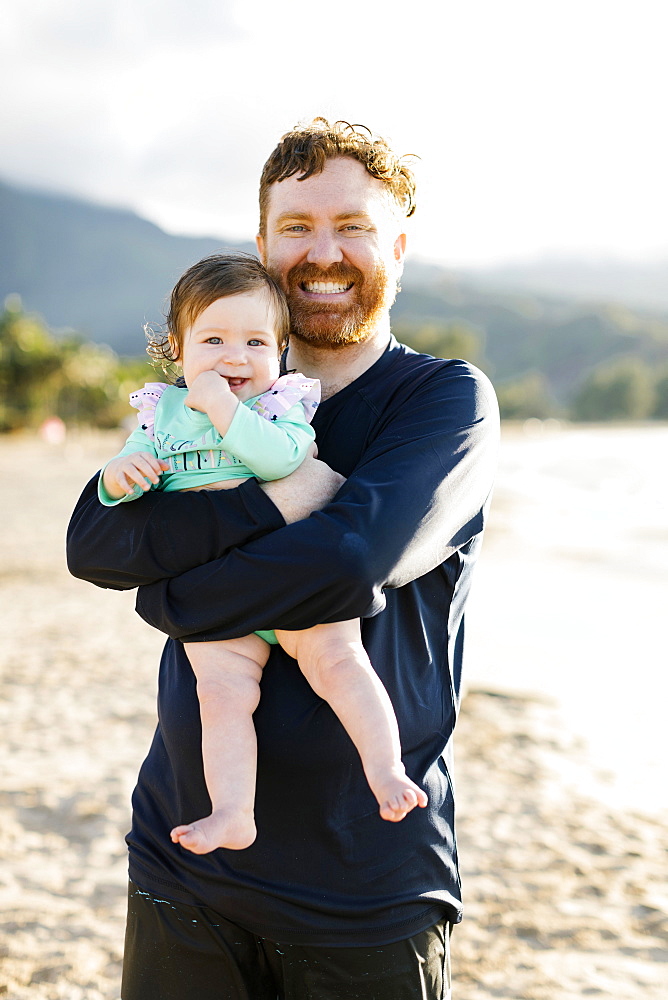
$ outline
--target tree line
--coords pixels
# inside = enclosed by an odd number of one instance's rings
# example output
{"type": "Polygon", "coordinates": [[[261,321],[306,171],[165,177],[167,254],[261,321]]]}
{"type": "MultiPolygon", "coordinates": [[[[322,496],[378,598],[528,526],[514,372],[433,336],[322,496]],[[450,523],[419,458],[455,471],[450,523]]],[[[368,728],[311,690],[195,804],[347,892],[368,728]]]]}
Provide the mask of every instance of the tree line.
{"type": "MultiPolygon", "coordinates": [[[[0,317],[0,433],[35,427],[54,415],[70,426],[117,427],[130,413],[127,395],[144,382],[162,378],[147,360],[119,357],[114,351],[73,334],[55,335],[40,318],[25,312],[18,297],[10,296],[0,317]]],[[[522,373],[498,383],[484,356],[484,347],[479,333],[462,322],[408,324],[401,321],[393,326],[397,338],[415,349],[439,357],[461,357],[478,365],[493,378],[503,419],[518,419],[555,417],[581,421],[668,419],[668,364],[653,366],[633,354],[609,360],[588,371],[569,400],[557,399],[547,378],[540,370],[522,373]]]]}
{"type": "Polygon", "coordinates": [[[419,351],[445,358],[452,357],[465,359],[477,365],[491,377],[497,393],[502,419],[557,418],[581,422],[624,420],[668,420],[668,362],[653,365],[637,355],[629,353],[605,360],[587,371],[566,400],[558,396],[545,373],[539,370],[530,370],[502,380],[495,379],[493,367],[485,357],[483,339],[477,331],[465,323],[415,325],[403,323],[392,325],[398,339],[419,351]]]}
{"type": "Polygon", "coordinates": [[[128,394],[138,386],[157,377],[147,360],[121,359],[109,348],[89,342],[73,334],[57,336],[39,318],[24,311],[18,297],[10,296],[0,317],[0,433],[38,427],[48,418],[59,417],[69,426],[117,427],[129,415],[128,394]]]}

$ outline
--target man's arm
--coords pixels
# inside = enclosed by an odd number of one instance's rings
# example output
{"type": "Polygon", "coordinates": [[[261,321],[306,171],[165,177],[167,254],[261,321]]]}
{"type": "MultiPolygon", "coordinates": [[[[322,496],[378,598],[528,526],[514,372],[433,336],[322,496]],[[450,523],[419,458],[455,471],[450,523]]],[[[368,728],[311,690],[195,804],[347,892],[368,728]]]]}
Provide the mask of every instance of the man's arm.
{"type": "Polygon", "coordinates": [[[318,623],[372,615],[384,608],[383,588],[400,586],[436,567],[482,529],[483,509],[491,488],[498,442],[498,412],[489,381],[454,366],[439,368],[386,423],[334,501],[310,517],[255,540],[177,578],[140,589],[136,610],[151,624],[174,637],[198,641],[234,637],[263,628],[303,629],[318,623]]]}
{"type": "Polygon", "coordinates": [[[101,587],[124,590],[177,575],[218,558],[232,548],[254,540],[291,522],[307,517],[312,510],[322,507],[334,496],[344,479],[324,464],[308,456],[292,476],[266,485],[266,492],[252,479],[232,490],[177,493],[148,493],[136,502],[111,508],[103,506],[97,498],[97,475],[86,486],[72,515],[67,536],[67,556],[70,573],[101,587]]]}

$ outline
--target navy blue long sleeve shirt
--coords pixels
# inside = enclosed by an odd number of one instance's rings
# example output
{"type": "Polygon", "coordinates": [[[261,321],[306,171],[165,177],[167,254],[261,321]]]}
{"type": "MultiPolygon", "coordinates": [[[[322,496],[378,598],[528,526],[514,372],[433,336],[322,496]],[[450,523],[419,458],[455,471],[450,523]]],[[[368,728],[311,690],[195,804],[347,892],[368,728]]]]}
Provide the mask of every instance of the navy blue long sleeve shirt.
{"type": "Polygon", "coordinates": [[[133,826],[128,838],[131,877],[144,889],[178,901],[207,905],[251,931],[278,941],[332,945],[382,944],[408,937],[444,916],[457,923],[461,908],[449,750],[459,702],[465,605],[496,464],[499,416],[492,387],[484,375],[465,362],[440,360],[415,353],[393,340],[384,355],[354,382],[320,405],[314,420],[320,458],[348,478],[330,505],[289,526],[254,480],[234,490],[146,495],[138,502],[109,509],[97,502],[94,479],[86,488],[73,515],[68,538],[68,561],[73,574],[104,587],[138,588],[137,609],[144,619],[169,635],[160,666],[157,730],[133,795],[133,826]],[[364,645],[396,708],[406,772],[427,790],[430,805],[395,824],[381,820],[354,746],[331,710],[310,688],[293,660],[274,646],[261,681],[261,702],[254,716],[258,740],[257,839],[247,850],[195,855],[170,842],[169,829],[211,811],[202,771],[199,711],[194,677],[181,642],[236,637],[262,628],[294,629],[362,616],[364,645]]]}

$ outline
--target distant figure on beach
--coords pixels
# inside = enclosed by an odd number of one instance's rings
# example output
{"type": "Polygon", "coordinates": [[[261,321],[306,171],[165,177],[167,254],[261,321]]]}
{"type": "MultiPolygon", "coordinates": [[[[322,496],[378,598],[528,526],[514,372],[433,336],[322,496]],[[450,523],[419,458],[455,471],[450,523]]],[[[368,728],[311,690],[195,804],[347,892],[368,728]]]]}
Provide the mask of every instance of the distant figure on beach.
{"type": "MultiPolygon", "coordinates": [[[[320,382],[321,401],[313,416],[319,457],[308,450],[293,472],[273,481],[251,475],[234,488],[144,492],[142,500],[109,508],[98,502],[97,475],[84,490],[71,520],[67,552],[72,573],[103,587],[138,588],[137,611],[169,636],[159,667],[158,726],[133,794],[128,915],[122,1000],[264,1000],[339,997],[439,1000],[449,996],[449,931],[462,917],[450,758],[460,695],[465,605],[482,536],[498,447],[498,409],[488,378],[467,362],[420,355],[394,340],[389,317],[403,267],[407,219],[415,210],[415,183],[409,164],[367,128],[317,119],[285,134],[266,162],[260,184],[259,256],[289,301],[290,333],[282,369],[320,382]],[[206,817],[211,807],[203,766],[197,685],[188,657],[193,648],[275,629],[279,640],[252,681],[255,698],[260,674],[262,694],[252,718],[257,742],[256,837],[248,847],[197,854],[164,835],[187,817],[206,817]],[[364,648],[396,712],[406,773],[428,797],[427,808],[413,808],[400,822],[383,822],[353,742],[331,707],[295,661],[287,636],[317,634],[316,625],[361,621],[364,648]]],[[[208,395],[196,397],[196,420],[216,408],[208,395]]],[[[234,298],[215,296],[204,308],[227,306],[234,298]]],[[[186,366],[188,337],[174,349],[186,366]]],[[[152,467],[149,480],[164,478],[168,471],[152,467]]]]}
{"type": "MultiPolygon", "coordinates": [[[[194,265],[179,279],[172,293],[167,335],[149,344],[149,353],[181,365],[184,385],[149,383],[131,396],[140,421],[119,455],[104,467],[98,485],[99,500],[108,507],[139,498],[148,490],[207,490],[237,487],[252,475],[265,482],[288,476],[301,464],[313,446],[312,419],[320,397],[319,381],[298,374],[280,375],[280,357],[289,335],[289,313],[284,294],[255,258],[231,254],[211,256],[194,265]]],[[[359,619],[288,632],[261,631],[234,639],[184,644],[196,677],[201,715],[204,772],[212,806],[210,815],[172,829],[171,840],[196,853],[207,853],[217,848],[244,849],[255,840],[254,802],[257,751],[252,716],[260,700],[260,679],[272,645],[278,642],[296,660],[315,691],[333,708],[356,746],[383,819],[398,822],[415,806],[427,806],[427,796],[405,775],[396,718],[386,691],[372,668],[362,644],[359,619]]]]}
{"type": "Polygon", "coordinates": [[[39,435],[42,440],[50,445],[60,445],[65,443],[67,435],[67,430],[65,422],[59,417],[53,416],[44,420],[39,428],[39,435]]]}

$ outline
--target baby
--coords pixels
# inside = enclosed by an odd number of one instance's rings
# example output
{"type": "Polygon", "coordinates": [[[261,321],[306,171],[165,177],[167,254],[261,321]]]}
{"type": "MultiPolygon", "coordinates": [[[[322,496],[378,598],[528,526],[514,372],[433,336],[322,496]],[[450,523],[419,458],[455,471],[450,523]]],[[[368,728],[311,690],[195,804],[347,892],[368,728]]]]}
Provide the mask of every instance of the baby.
{"type": "MultiPolygon", "coordinates": [[[[139,412],[139,427],[130,435],[121,453],[106,465],[100,477],[99,498],[105,506],[136,499],[147,490],[193,490],[234,488],[251,476],[266,481],[290,475],[315,448],[311,421],[319,400],[319,383],[300,374],[280,376],[280,358],[289,334],[289,314],[282,290],[254,257],[238,254],[220,254],[204,259],[187,270],[174,287],[167,322],[167,336],[148,345],[150,356],[181,365],[184,384],[149,383],[129,398],[139,412]]],[[[425,807],[428,796],[405,774],[396,719],[391,702],[362,645],[359,619],[315,626],[301,631],[264,631],[229,640],[185,643],[185,649],[196,678],[201,717],[204,774],[212,806],[211,814],[171,830],[172,841],[197,854],[220,848],[244,849],[255,841],[254,805],[257,746],[252,716],[259,702],[261,676],[272,645],[278,643],[294,658],[314,690],[334,710],[359,752],[365,775],[385,820],[397,822],[416,806],[425,807]]]]}

